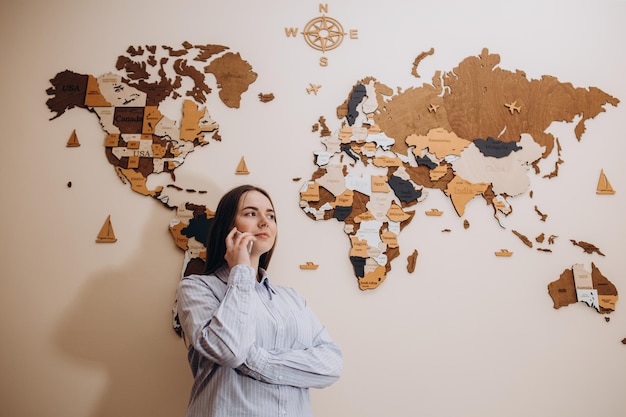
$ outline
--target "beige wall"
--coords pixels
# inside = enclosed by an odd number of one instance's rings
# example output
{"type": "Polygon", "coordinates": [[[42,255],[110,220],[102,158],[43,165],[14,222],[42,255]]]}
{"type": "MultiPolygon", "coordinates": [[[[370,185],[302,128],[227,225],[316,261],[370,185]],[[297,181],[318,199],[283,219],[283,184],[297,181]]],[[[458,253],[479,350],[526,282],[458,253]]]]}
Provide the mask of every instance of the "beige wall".
{"type": "Polygon", "coordinates": [[[317,1],[284,1],[247,2],[214,0],[93,2],[61,0],[12,2],[0,5],[2,160],[0,170],[2,250],[0,254],[0,415],[10,417],[178,416],[184,412],[191,380],[182,343],[170,329],[170,310],[183,259],[166,230],[173,213],[122,184],[104,157],[101,130],[94,115],[76,108],[53,122],[45,104],[50,77],[65,69],[96,75],[115,70],[116,57],[132,44],[178,45],[182,42],[225,44],[250,62],[259,76],[237,111],[224,107],[214,93],[207,104],[221,126],[222,141],[195,152],[176,173],[180,187],[210,190],[206,202],[212,206],[220,193],[243,180],[262,185],[273,194],[280,218],[281,236],[271,271],[278,282],[297,288],[308,300],[345,351],[345,373],[337,385],[312,393],[316,415],[355,417],[462,416],[493,417],[625,415],[626,366],[626,301],[620,300],[610,322],[581,304],[554,311],[545,286],[574,263],[595,263],[626,297],[624,273],[626,168],[623,122],[626,118],[625,1],[562,2],[473,2],[345,1],[329,3],[329,14],[349,29],[357,29],[360,37],[327,54],[329,66],[318,66],[319,55],[298,39],[287,39],[284,27],[301,27],[319,14],[317,1]],[[530,78],[550,74],[581,87],[597,86],[623,101],[589,123],[583,142],[577,143],[570,126],[553,126],[563,146],[561,173],[555,180],[532,179],[533,198],[516,198],[508,226],[560,236],[552,255],[526,249],[509,230],[501,229],[481,200],[470,202],[466,215],[472,226],[465,231],[445,197],[433,191],[422,208],[441,207],[447,212],[438,220],[418,216],[399,238],[403,252],[385,283],[376,291],[360,292],[347,259],[348,241],[337,222],[312,222],[298,208],[298,177],[308,178],[313,171],[312,153],[322,147],[310,126],[323,114],[336,127],[334,112],[356,81],[371,74],[390,86],[406,88],[428,82],[435,70],[450,70],[466,56],[478,54],[484,46],[501,55],[503,69],[524,69],[530,78]],[[94,243],[97,231],[110,213],[119,242],[109,246],[94,243]],[[594,192],[598,169],[605,168],[617,193],[614,197],[597,197],[594,192]],[[595,243],[607,256],[588,255],[570,244],[569,238],[595,243]],[[413,58],[432,47],[437,52],[419,65],[420,80],[410,75],[413,58]],[[420,251],[416,272],[408,275],[403,261],[414,247],[420,251]],[[238,161],[244,154],[251,174],[244,178],[233,174],[238,161]],[[551,216],[545,226],[538,225],[532,209],[537,204],[551,216]],[[73,129],[77,129],[82,147],[68,150],[64,144],[73,129]],[[516,250],[511,259],[496,259],[492,253],[503,246],[516,250]],[[321,264],[317,271],[300,271],[297,264],[311,259],[321,264]],[[255,96],[260,92],[274,92],[277,100],[262,105],[255,96]],[[305,92],[310,82],[323,85],[316,97],[305,92]]]}

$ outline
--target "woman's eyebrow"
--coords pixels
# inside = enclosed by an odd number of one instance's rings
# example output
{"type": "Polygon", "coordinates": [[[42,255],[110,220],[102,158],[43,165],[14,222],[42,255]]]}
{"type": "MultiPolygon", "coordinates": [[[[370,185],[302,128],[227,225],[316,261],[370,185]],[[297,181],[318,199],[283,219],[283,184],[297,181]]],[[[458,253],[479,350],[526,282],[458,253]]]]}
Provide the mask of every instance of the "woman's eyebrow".
{"type": "MultiPolygon", "coordinates": [[[[258,207],[254,206],[246,206],[242,208],[242,210],[246,210],[246,209],[250,210],[261,211],[258,207]]],[[[269,208],[264,211],[266,212],[272,212],[272,214],[275,210],[273,208],[269,208]]]]}

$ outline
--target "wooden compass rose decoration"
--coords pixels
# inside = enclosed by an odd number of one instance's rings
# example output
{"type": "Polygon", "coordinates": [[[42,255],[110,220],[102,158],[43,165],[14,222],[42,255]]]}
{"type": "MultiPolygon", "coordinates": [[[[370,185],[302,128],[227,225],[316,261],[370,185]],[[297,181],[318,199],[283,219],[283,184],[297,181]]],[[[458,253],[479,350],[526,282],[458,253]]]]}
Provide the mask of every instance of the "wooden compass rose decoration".
{"type": "MultiPolygon", "coordinates": [[[[345,33],[341,23],[336,19],[329,17],[324,13],[328,13],[328,4],[319,4],[319,10],[322,15],[314,18],[309,21],[301,32],[307,45],[314,49],[322,52],[323,54],[339,47],[347,35],[351,39],[358,39],[358,29],[351,29],[345,33]]],[[[286,36],[296,38],[299,32],[299,28],[295,27],[286,27],[285,32],[286,36]]],[[[328,57],[322,56],[319,61],[320,65],[324,67],[328,65],[328,57]]]]}

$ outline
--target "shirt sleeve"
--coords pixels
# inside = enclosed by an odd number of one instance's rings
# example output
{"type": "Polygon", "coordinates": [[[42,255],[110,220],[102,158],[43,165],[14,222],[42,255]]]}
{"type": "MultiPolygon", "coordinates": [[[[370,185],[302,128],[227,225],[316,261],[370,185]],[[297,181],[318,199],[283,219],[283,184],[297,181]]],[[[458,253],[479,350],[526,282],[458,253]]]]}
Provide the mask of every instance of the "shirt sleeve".
{"type": "Polygon", "coordinates": [[[231,269],[225,291],[223,281],[216,277],[205,278],[204,276],[188,277],[182,279],[177,290],[177,302],[180,321],[184,333],[195,350],[217,364],[228,367],[236,368],[244,362],[254,342],[255,328],[254,321],[251,316],[251,304],[250,299],[254,290],[254,270],[248,265],[237,265],[231,269]]]}
{"type": "Polygon", "coordinates": [[[269,351],[257,345],[253,345],[245,362],[237,370],[253,378],[263,382],[280,385],[287,385],[302,388],[325,388],[339,379],[343,365],[343,356],[340,347],[332,341],[327,331],[309,309],[310,325],[320,330],[314,338],[312,346],[299,349],[293,349],[278,351],[269,351]]]}

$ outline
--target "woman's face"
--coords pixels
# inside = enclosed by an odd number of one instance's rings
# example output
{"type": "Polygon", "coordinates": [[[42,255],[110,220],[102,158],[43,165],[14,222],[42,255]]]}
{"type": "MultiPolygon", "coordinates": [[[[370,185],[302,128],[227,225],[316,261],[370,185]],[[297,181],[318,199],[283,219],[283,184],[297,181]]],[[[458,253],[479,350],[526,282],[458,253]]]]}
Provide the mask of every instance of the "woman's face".
{"type": "Polygon", "coordinates": [[[234,226],[241,232],[248,232],[253,234],[256,239],[253,245],[252,251],[262,254],[269,251],[275,243],[277,231],[274,209],[269,199],[259,191],[252,190],[243,194],[239,201],[237,212],[234,221],[234,226]]]}

